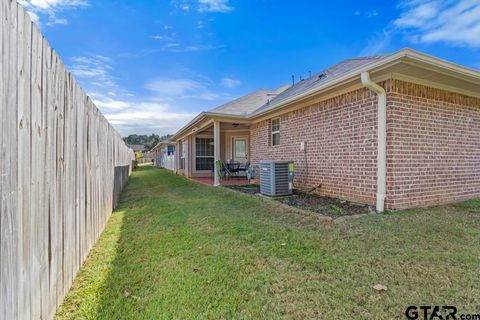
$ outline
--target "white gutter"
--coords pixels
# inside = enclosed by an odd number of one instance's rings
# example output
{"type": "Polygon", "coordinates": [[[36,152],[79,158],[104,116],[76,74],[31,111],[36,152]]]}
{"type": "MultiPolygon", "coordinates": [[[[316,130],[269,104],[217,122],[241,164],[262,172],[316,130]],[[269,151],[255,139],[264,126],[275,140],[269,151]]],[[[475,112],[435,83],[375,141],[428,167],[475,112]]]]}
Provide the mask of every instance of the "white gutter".
{"type": "Polygon", "coordinates": [[[384,210],[386,195],[386,170],[387,172],[386,163],[386,93],[385,89],[374,82],[370,78],[370,74],[367,72],[361,72],[361,80],[363,85],[377,94],[378,98],[377,115],[377,191],[376,208],[377,212],[383,212],[384,210]]]}

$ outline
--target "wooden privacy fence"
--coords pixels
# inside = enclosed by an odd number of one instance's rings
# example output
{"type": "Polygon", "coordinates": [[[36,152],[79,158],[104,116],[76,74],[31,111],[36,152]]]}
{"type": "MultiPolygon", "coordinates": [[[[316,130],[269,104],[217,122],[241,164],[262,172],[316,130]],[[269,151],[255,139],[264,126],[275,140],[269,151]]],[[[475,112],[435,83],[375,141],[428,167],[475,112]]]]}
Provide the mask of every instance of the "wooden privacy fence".
{"type": "Polygon", "coordinates": [[[0,53],[0,139],[0,315],[0,319],[51,319],[57,307],[62,301],[81,265],[103,229],[107,220],[130,173],[133,153],[124,143],[121,138],[82,90],[74,78],[65,68],[57,53],[53,50],[21,6],[14,0],[0,0],[0,53]]]}

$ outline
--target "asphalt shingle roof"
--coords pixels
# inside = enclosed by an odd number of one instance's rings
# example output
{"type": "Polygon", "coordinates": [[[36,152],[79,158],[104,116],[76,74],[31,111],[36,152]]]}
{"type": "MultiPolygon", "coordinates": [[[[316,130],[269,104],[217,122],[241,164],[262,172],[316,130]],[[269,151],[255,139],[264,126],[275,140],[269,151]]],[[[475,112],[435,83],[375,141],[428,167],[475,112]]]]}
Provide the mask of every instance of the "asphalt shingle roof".
{"type": "Polygon", "coordinates": [[[326,83],[334,80],[342,76],[347,74],[353,70],[367,65],[387,57],[387,55],[376,55],[378,56],[373,56],[349,59],[343,60],[342,62],[338,63],[331,67],[315,74],[308,78],[301,81],[285,90],[268,101],[266,103],[249,114],[258,113],[271,109],[273,109],[284,101],[293,97],[299,95],[316,87],[320,87],[326,83]]]}
{"type": "Polygon", "coordinates": [[[144,145],[133,145],[127,144],[127,146],[133,150],[135,152],[140,151],[144,151],[146,149],[144,145]]]}
{"type": "Polygon", "coordinates": [[[211,113],[227,114],[232,115],[246,116],[253,112],[273,98],[284,90],[288,88],[288,86],[282,86],[275,90],[268,90],[264,89],[258,90],[234,100],[225,104],[215,108],[209,111],[211,113]]]}

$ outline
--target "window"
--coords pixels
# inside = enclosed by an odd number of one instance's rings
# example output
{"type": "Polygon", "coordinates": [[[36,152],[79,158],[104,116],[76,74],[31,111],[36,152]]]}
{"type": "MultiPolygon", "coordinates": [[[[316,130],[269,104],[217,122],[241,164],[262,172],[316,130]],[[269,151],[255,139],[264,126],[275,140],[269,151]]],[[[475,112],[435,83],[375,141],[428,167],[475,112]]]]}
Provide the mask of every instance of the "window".
{"type": "Polygon", "coordinates": [[[196,171],[205,170],[213,170],[214,164],[214,143],[213,138],[196,138],[195,152],[196,152],[196,171]]]}
{"type": "Polygon", "coordinates": [[[234,139],[235,144],[234,147],[234,157],[235,159],[239,159],[246,158],[246,140],[244,139],[234,139]]]}
{"type": "Polygon", "coordinates": [[[271,145],[274,146],[279,145],[280,143],[280,119],[278,118],[276,119],[272,119],[271,122],[271,145]]]}
{"type": "Polygon", "coordinates": [[[175,150],[175,146],[167,146],[167,155],[173,155],[175,150]]]}

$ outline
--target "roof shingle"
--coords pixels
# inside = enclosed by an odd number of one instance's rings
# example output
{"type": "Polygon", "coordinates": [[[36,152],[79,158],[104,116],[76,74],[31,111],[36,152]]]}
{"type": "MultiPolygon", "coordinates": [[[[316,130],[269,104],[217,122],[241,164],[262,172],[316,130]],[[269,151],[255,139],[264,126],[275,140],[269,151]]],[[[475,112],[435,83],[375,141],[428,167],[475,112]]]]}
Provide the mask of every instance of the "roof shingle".
{"type": "Polygon", "coordinates": [[[301,81],[285,90],[266,103],[249,114],[259,113],[274,108],[284,101],[295,96],[302,94],[302,93],[323,85],[328,82],[332,81],[350,72],[355,69],[357,69],[382,59],[386,57],[386,55],[376,55],[378,56],[373,56],[349,59],[344,60],[327,69],[315,74],[308,78],[301,81]]]}
{"type": "Polygon", "coordinates": [[[210,110],[209,113],[227,114],[230,115],[246,116],[252,113],[260,107],[289,87],[288,85],[286,86],[281,86],[275,90],[271,90],[261,89],[236,99],[225,104],[210,110]]]}

